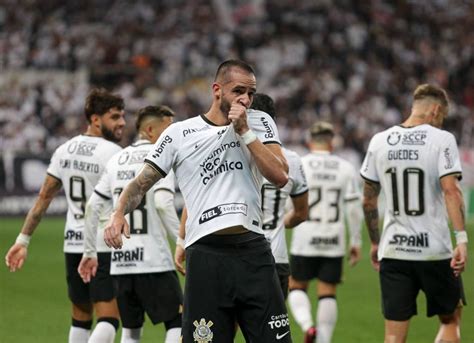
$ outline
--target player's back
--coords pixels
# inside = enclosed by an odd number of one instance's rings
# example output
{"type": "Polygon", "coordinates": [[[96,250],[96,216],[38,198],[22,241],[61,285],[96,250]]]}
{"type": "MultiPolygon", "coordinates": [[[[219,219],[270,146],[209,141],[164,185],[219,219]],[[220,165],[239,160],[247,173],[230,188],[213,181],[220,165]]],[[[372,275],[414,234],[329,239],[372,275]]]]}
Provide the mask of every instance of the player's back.
{"type": "Polygon", "coordinates": [[[350,163],[339,157],[323,151],[311,153],[301,158],[309,189],[309,219],[295,228],[292,239],[291,253],[295,255],[308,256],[343,256],[345,249],[345,227],[343,201],[359,196],[355,182],[355,169],[350,163]]]}
{"type": "MultiPolygon", "coordinates": [[[[170,172],[167,176],[154,185],[145,195],[136,209],[126,216],[130,226],[130,239],[125,240],[122,249],[113,251],[112,256],[111,274],[129,274],[159,272],[174,270],[174,265],[164,226],[155,207],[154,193],[159,190],[164,190],[174,193],[175,189],[174,173],[170,172]]],[[[153,149],[153,144],[145,140],[140,140],[113,156],[107,165],[106,173],[94,190],[98,193],[107,193],[106,197],[112,195],[115,208],[121,192],[139,173],[143,166],[143,162],[148,153],[153,149]]]]}
{"type": "Polygon", "coordinates": [[[424,259],[428,256],[432,258],[439,258],[449,256],[451,249],[448,226],[443,194],[441,189],[440,178],[447,175],[461,173],[456,143],[453,135],[446,131],[426,124],[407,128],[400,126],[394,126],[374,136],[370,144],[367,155],[361,170],[362,176],[370,181],[379,182],[383,190],[386,204],[383,232],[380,253],[380,257],[394,257],[413,260],[424,259]]]}
{"type": "Polygon", "coordinates": [[[83,249],[83,236],[85,203],[89,198],[103,171],[107,162],[112,155],[121,150],[120,146],[101,137],[82,135],[78,135],[57,148],[52,158],[48,170],[48,174],[60,180],[64,188],[68,204],[67,220],[66,221],[64,251],[72,253],[82,253],[83,249]]]}

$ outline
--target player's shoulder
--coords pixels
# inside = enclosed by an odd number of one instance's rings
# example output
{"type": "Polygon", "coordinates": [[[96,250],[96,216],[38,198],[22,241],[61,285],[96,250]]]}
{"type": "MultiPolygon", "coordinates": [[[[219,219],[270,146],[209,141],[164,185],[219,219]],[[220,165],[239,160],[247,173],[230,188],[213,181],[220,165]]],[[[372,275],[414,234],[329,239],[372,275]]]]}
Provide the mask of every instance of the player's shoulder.
{"type": "Polygon", "coordinates": [[[247,115],[248,121],[251,126],[255,125],[267,127],[271,124],[275,125],[275,122],[273,118],[267,113],[266,112],[254,109],[248,109],[247,111],[247,115]]]}
{"type": "Polygon", "coordinates": [[[451,132],[438,128],[434,127],[430,125],[426,125],[426,130],[434,137],[433,141],[436,142],[444,142],[441,140],[446,139],[454,139],[455,141],[455,137],[451,132]],[[438,138],[439,136],[439,140],[438,138]]]}

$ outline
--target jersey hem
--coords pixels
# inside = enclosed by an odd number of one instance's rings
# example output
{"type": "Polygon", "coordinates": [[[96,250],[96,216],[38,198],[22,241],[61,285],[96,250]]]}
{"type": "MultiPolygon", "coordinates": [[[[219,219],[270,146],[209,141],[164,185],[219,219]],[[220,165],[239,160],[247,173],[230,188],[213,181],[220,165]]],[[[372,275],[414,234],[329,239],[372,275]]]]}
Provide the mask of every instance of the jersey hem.
{"type": "Polygon", "coordinates": [[[149,159],[145,159],[144,162],[148,164],[154,169],[158,172],[160,173],[163,178],[167,176],[167,172],[166,174],[160,167],[150,160],[149,159]]]}
{"type": "Polygon", "coordinates": [[[111,198],[103,194],[96,190],[94,190],[94,194],[95,193],[102,198],[107,200],[111,200],[111,198]]]}
{"type": "Polygon", "coordinates": [[[54,175],[49,172],[47,172],[47,176],[48,175],[54,178],[60,182],[61,182],[62,185],[62,180],[58,177],[54,175]]]}
{"type": "Polygon", "coordinates": [[[370,182],[380,184],[380,181],[373,180],[365,176],[361,173],[360,172],[361,177],[366,180],[370,182]]]}
{"type": "Polygon", "coordinates": [[[309,190],[308,189],[299,193],[290,194],[291,199],[292,198],[300,196],[306,193],[308,193],[309,190]]]}
{"type": "Polygon", "coordinates": [[[282,144],[278,141],[266,141],[261,143],[265,145],[268,144],[277,144],[281,146],[282,144]]]}
{"type": "Polygon", "coordinates": [[[446,174],[441,175],[439,178],[440,179],[446,176],[449,176],[455,174],[459,174],[458,179],[458,180],[462,180],[462,171],[453,171],[455,172],[451,172],[446,174]]]}
{"type": "Polygon", "coordinates": [[[155,193],[159,191],[165,191],[169,192],[173,194],[174,194],[176,193],[172,190],[168,188],[164,188],[165,187],[161,188],[158,188],[154,190],[154,194],[155,193]]]}

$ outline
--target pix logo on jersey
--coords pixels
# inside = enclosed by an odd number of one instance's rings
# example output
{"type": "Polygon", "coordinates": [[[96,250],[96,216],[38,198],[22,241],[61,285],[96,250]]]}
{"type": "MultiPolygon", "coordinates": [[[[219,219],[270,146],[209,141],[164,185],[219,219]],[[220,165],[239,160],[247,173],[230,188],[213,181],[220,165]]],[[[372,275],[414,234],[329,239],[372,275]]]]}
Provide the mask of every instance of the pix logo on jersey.
{"type": "Polygon", "coordinates": [[[235,214],[239,213],[243,214],[247,217],[247,211],[248,205],[241,203],[228,203],[226,204],[222,204],[206,210],[202,213],[199,220],[199,224],[201,224],[214,219],[218,217],[230,214],[235,214]]]}

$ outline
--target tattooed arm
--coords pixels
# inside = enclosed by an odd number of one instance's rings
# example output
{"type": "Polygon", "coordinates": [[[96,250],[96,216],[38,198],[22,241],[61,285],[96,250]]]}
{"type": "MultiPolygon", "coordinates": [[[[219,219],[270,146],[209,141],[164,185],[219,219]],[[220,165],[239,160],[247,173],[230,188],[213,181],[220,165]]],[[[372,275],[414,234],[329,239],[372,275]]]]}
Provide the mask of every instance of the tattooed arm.
{"type": "Polygon", "coordinates": [[[159,179],[163,177],[159,172],[148,164],[145,164],[140,172],[125,188],[119,197],[117,207],[113,213],[105,229],[104,235],[104,239],[108,247],[121,248],[122,244],[122,233],[129,239],[129,226],[125,218],[125,214],[129,213],[135,209],[140,203],[143,197],[146,193],[159,179]]]}
{"type": "Polygon", "coordinates": [[[371,248],[370,252],[371,256],[371,261],[373,266],[377,271],[379,268],[379,264],[377,256],[378,247],[380,236],[378,225],[379,220],[378,209],[378,198],[381,189],[380,184],[366,180],[364,184],[363,195],[363,208],[365,219],[366,225],[368,229],[369,235],[371,242],[371,248]]]}
{"type": "MultiPolygon", "coordinates": [[[[444,194],[447,211],[455,233],[461,232],[465,232],[465,210],[462,190],[461,190],[458,179],[458,175],[453,174],[445,176],[440,179],[441,187],[444,194]]],[[[461,243],[456,245],[451,263],[451,266],[457,276],[464,270],[467,259],[467,243],[461,243]]]]}

